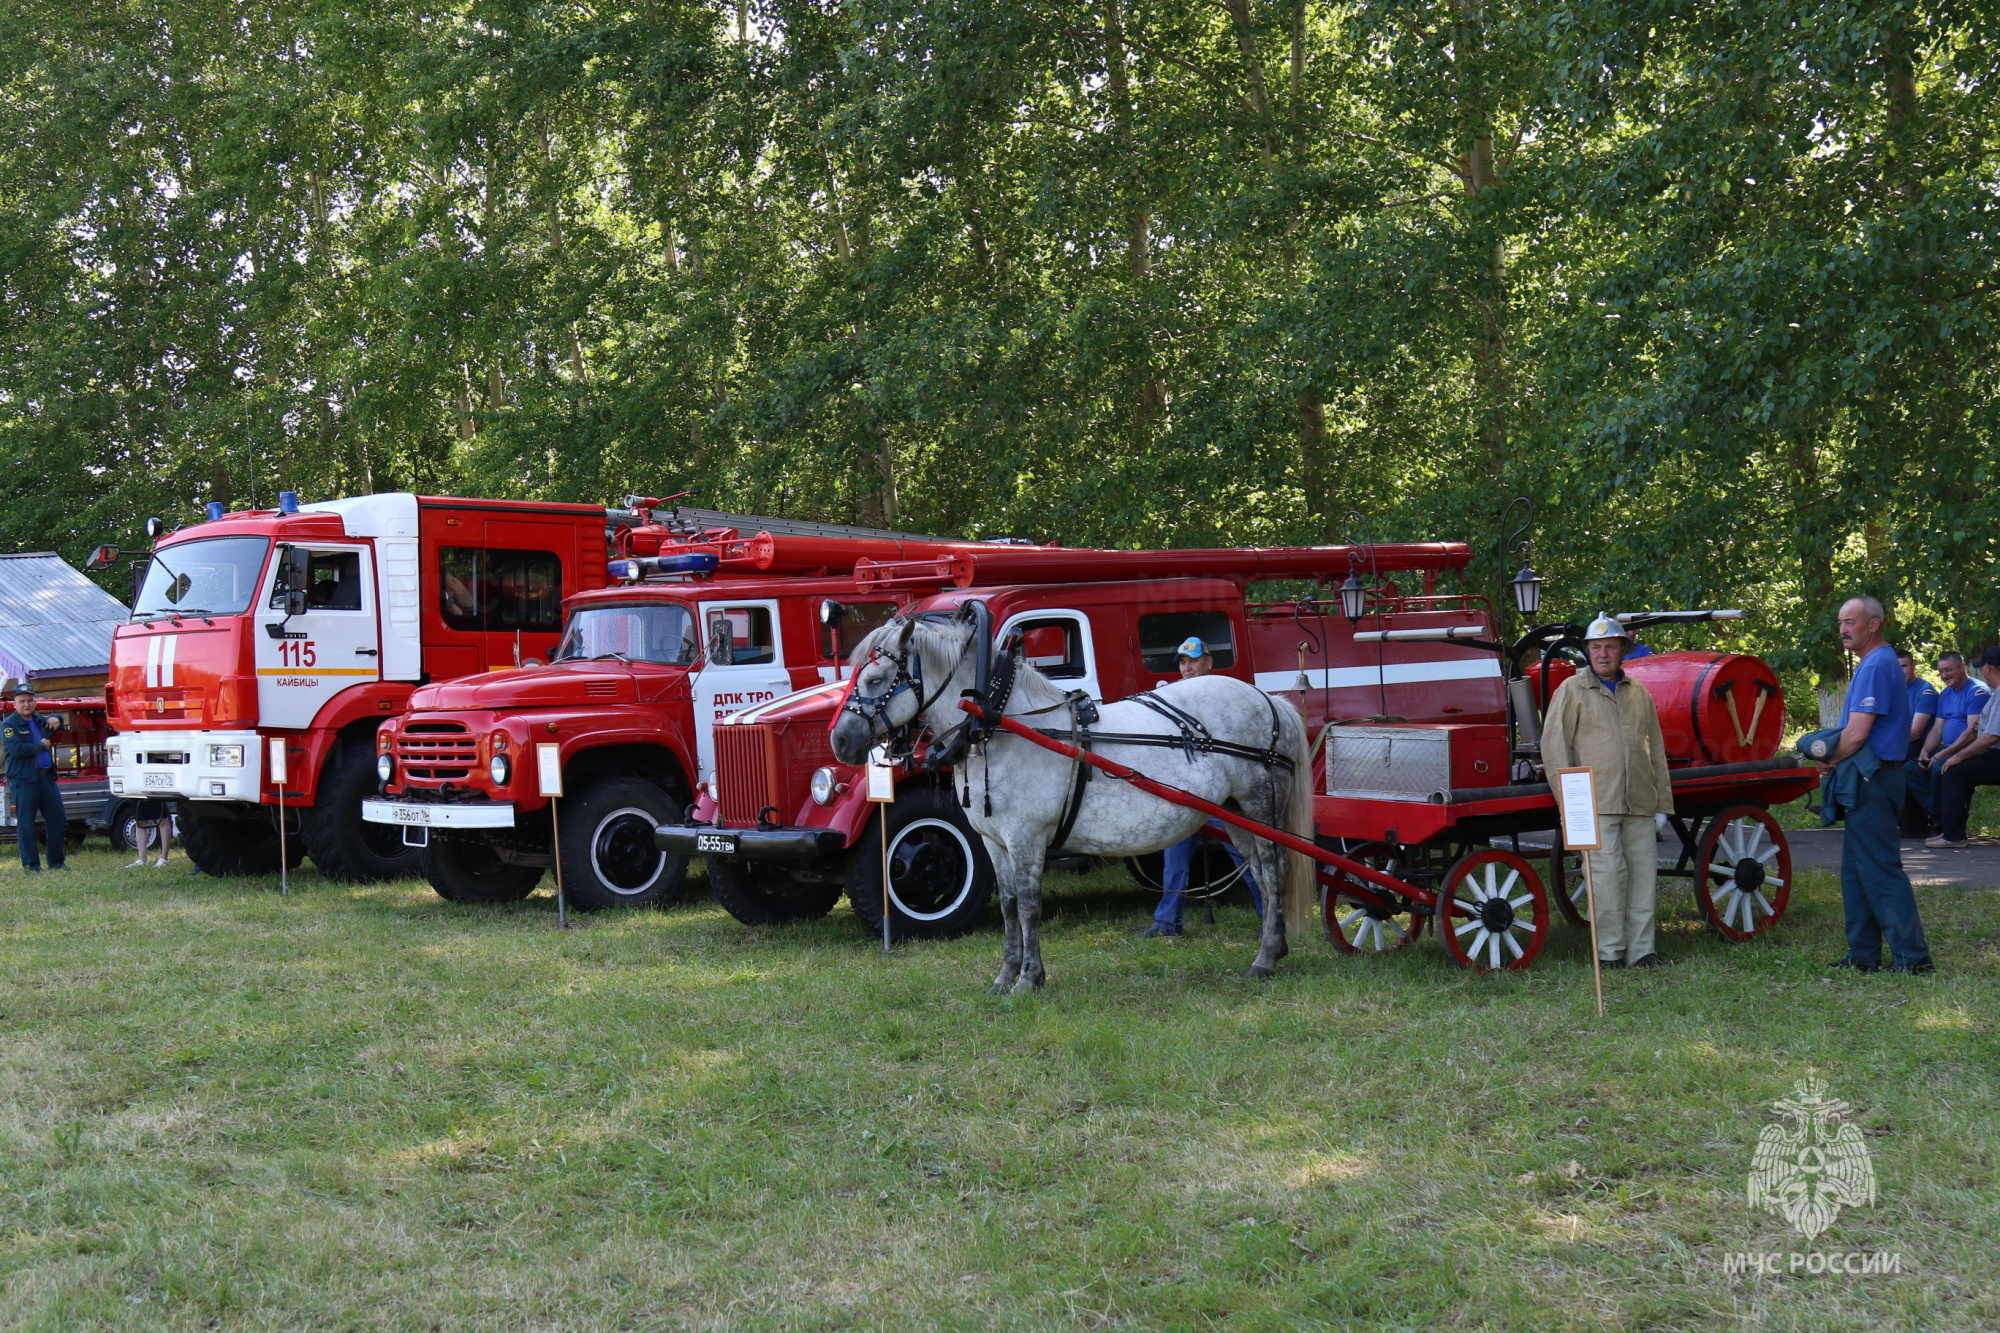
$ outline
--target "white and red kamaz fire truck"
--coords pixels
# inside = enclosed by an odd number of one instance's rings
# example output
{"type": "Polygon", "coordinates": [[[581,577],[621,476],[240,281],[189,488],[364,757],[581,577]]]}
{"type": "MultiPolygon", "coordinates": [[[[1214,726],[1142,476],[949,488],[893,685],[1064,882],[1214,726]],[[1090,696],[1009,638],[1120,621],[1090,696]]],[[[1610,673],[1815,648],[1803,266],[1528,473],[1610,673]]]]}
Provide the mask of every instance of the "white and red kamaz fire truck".
{"type": "Polygon", "coordinates": [[[412,852],[359,817],[361,800],[375,790],[373,734],[423,682],[475,675],[547,655],[560,637],[562,598],[606,583],[607,536],[639,520],[602,506],[381,494],[303,505],[287,492],[277,509],[227,513],[212,504],[208,521],[162,535],[142,572],[130,622],[115,633],[107,703],[114,730],[105,756],[112,796],[176,800],[181,834],[193,862],[211,874],[276,870],[280,846],[273,814],[282,803],[295,859],[301,852],[332,878],[367,881],[414,871],[412,852]],[[271,778],[268,743],[283,737],[287,772],[282,794],[271,778]]]}

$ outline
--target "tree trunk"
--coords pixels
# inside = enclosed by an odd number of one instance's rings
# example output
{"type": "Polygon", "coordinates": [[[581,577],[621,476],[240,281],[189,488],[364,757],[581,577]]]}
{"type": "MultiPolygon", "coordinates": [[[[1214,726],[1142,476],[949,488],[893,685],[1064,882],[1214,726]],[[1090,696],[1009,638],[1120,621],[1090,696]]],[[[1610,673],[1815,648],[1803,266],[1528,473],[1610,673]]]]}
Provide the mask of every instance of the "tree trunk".
{"type": "Polygon", "coordinates": [[[1831,529],[1831,505],[1822,485],[1815,431],[1809,422],[1795,428],[1788,441],[1787,458],[1793,514],[1794,552],[1799,561],[1803,609],[1802,622],[1811,628],[1804,639],[1808,656],[1823,685],[1844,677],[1841,657],[1831,633],[1836,603],[1831,559],[1837,536],[1831,529]]]}
{"type": "MultiPolygon", "coordinates": [[[[1132,105],[1127,50],[1120,0],[1106,0],[1104,16],[1105,56],[1114,127],[1135,180],[1143,177],[1143,164],[1136,161],[1137,145],[1133,130],[1134,109],[1132,105]]],[[[1169,396],[1167,384],[1154,367],[1150,333],[1143,332],[1142,367],[1133,410],[1134,447],[1141,452],[1149,451],[1153,430],[1165,417],[1169,396]]],[[[1150,278],[1151,224],[1149,211],[1143,200],[1130,212],[1126,237],[1129,280],[1142,298],[1150,278]]]]}

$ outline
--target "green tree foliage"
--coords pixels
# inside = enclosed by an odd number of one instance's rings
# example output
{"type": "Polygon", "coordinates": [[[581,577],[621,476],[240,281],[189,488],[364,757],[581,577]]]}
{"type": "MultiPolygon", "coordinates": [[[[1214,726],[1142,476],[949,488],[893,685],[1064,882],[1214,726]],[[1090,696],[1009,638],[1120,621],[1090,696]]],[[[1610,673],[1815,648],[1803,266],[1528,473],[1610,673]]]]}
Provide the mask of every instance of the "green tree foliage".
{"type": "Polygon", "coordinates": [[[1556,610],[1736,602],[1758,612],[1742,640],[1810,673],[1837,670],[1824,628],[1839,595],[1863,587],[1892,600],[1913,643],[1986,641],[1998,616],[1988,343],[1996,296],[1992,10],[1954,1],[1561,4],[1550,0],[1206,0],[845,0],[382,0],[378,3],[14,0],[0,26],[0,451],[12,475],[0,540],[64,549],[135,537],[145,513],[396,488],[598,500],[692,490],[701,503],[948,532],[1132,545],[1329,540],[1360,509],[1378,537],[1469,539],[1481,551],[1472,586],[1495,589],[1499,503],[1531,494],[1556,610]]]}

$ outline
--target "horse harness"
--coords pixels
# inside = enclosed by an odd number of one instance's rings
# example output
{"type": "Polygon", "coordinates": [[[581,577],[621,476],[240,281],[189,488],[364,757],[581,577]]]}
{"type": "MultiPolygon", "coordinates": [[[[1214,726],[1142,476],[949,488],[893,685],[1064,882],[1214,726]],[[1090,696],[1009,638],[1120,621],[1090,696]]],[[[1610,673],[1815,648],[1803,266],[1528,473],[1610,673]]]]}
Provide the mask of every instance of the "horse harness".
{"type": "MultiPolygon", "coordinates": [[[[916,693],[919,707],[911,722],[923,719],[951,679],[951,673],[932,695],[925,697],[921,654],[910,648],[900,656],[877,647],[876,653],[895,666],[896,672],[888,687],[880,694],[869,696],[852,693],[842,707],[842,713],[852,713],[869,724],[872,731],[877,723],[886,724],[889,707],[897,696],[907,691],[916,693]]],[[[973,647],[969,640],[961,658],[973,647]]]]}
{"type": "MultiPolygon", "coordinates": [[[[1277,749],[1282,734],[1279,716],[1268,694],[1264,696],[1271,715],[1271,741],[1263,750],[1214,737],[1200,719],[1149,691],[1129,697],[1129,701],[1141,704],[1173,723],[1179,735],[1091,732],[1100,716],[1096,702],[1082,691],[1069,691],[1063,700],[1070,712],[1069,729],[1037,728],[1041,734],[1067,742],[1082,752],[1092,749],[1092,742],[1180,750],[1190,764],[1197,754],[1218,754],[1256,762],[1267,769],[1280,768],[1291,774],[1297,769],[1294,760],[1277,749]]],[[[1049,851],[1061,851],[1074,827],[1093,768],[1078,758],[1069,797],[1049,851]]]]}

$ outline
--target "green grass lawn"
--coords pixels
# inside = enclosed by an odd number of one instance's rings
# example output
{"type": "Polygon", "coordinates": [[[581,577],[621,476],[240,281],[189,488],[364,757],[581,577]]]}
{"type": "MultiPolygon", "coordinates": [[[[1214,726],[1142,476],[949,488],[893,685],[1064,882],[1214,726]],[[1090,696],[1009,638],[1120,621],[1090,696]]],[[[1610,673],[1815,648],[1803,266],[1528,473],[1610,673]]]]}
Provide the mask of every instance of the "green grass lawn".
{"type": "Polygon", "coordinates": [[[0,1325],[10,1329],[1813,1329],[1991,1329],[2000,1323],[1995,897],[1962,890],[1919,891],[1941,972],[1932,978],[1829,976],[1842,921],[1830,880],[1807,876],[1774,938],[1728,947],[1696,925],[1684,889],[1665,898],[1664,972],[1607,974],[1608,1017],[1594,1018],[1583,936],[1565,927],[1532,971],[1478,979],[1454,969],[1433,940],[1390,958],[1350,959],[1309,937],[1270,984],[1246,981],[1253,922],[1242,907],[1175,943],[1133,939],[1151,904],[1117,872],[1052,880],[1048,991],[1025,999],[987,998],[998,932],[881,955],[844,910],[806,927],[750,931],[717,910],[698,883],[674,910],[595,918],[559,934],[547,895],[507,910],[453,908],[416,883],[351,889],[301,873],[283,902],[272,884],[115,869],[109,853],[84,853],[68,877],[0,869],[5,971],[0,1325]],[[1745,1179],[1766,1109],[1811,1068],[1856,1107],[1878,1170],[1879,1198],[1809,1245],[1744,1202],[1745,1179]],[[1907,1270],[1892,1276],[1725,1276],[1727,1253],[1895,1251],[1907,1270]]]}

